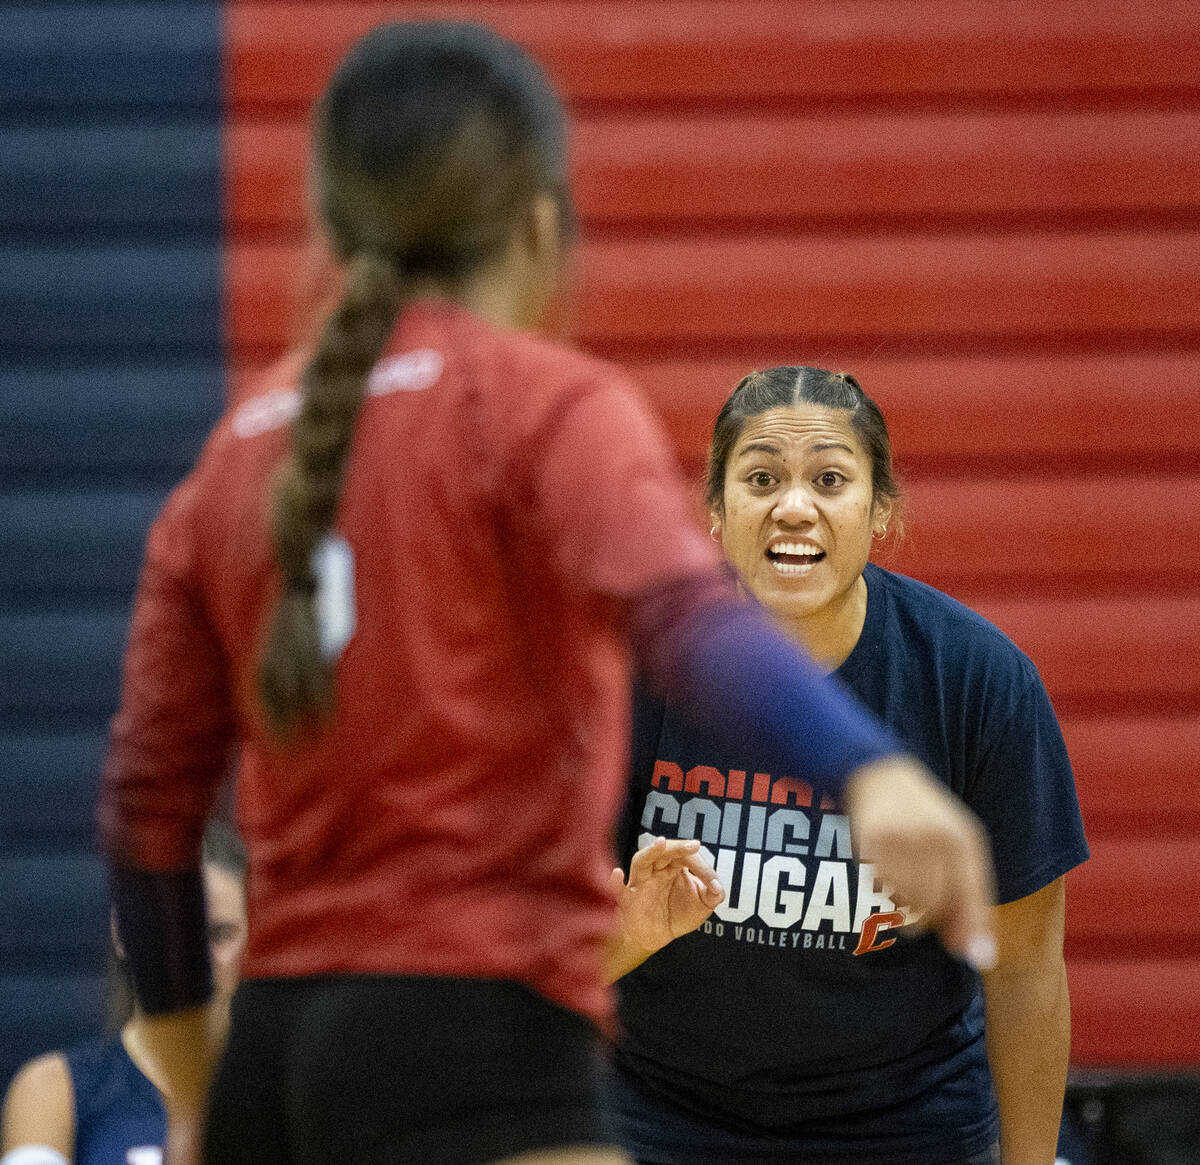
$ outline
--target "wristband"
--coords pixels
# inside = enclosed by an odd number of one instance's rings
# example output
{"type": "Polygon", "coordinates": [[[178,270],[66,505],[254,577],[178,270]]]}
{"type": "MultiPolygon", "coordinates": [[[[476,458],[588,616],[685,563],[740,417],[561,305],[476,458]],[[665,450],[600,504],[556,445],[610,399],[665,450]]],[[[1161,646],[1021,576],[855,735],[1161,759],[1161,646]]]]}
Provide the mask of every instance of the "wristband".
{"type": "Polygon", "coordinates": [[[178,871],[155,871],[116,865],[110,870],[110,883],[118,937],[124,949],[136,999],[143,1012],[150,1016],[203,1005],[212,995],[212,975],[207,939],[207,923],[202,875],[199,867],[178,871]]]}

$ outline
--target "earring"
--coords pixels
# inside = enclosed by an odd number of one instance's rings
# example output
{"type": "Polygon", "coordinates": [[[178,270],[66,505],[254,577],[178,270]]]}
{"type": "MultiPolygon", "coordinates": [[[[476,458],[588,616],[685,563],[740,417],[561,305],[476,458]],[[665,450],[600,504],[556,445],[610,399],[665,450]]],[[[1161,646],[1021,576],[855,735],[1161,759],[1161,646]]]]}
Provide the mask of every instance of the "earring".
{"type": "Polygon", "coordinates": [[[886,524],[884,524],[878,532],[872,532],[872,540],[876,541],[881,540],[886,536],[886,524]]]}
{"type": "Polygon", "coordinates": [[[715,541],[719,540],[718,535],[719,526],[715,524],[710,528],[710,537],[715,541]]]}

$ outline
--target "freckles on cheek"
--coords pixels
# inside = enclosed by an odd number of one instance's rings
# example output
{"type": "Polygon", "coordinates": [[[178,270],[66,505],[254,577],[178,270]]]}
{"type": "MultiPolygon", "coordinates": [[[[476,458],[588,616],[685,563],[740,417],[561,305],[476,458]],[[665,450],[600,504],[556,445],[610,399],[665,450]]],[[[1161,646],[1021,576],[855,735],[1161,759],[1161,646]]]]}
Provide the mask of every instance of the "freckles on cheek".
{"type": "Polygon", "coordinates": [[[735,502],[727,507],[723,521],[724,539],[728,547],[732,550],[742,547],[748,543],[753,543],[753,533],[751,526],[753,515],[746,507],[735,502]]]}
{"type": "Polygon", "coordinates": [[[869,540],[871,535],[873,508],[869,502],[856,507],[855,511],[849,515],[849,524],[853,532],[861,535],[869,540]]]}

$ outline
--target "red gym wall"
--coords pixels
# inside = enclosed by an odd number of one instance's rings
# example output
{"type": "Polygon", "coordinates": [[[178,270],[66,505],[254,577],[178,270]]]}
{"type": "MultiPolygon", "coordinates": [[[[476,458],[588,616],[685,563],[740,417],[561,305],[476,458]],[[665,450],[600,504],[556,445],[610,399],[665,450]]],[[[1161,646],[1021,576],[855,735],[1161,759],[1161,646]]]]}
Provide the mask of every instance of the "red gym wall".
{"type": "Polygon", "coordinates": [[[944,588],[999,623],[1037,662],[1061,717],[1074,761],[1094,858],[1069,878],[1069,951],[1077,1065],[1200,1065],[1200,759],[1200,6],[1192,0],[817,0],[672,3],[637,0],[430,3],[228,2],[226,6],[226,312],[233,389],[302,333],[321,281],[321,257],[309,243],[303,197],[308,106],[351,40],[383,19],[453,15],[483,20],[530,47],[549,68],[574,111],[573,173],[584,230],[571,315],[577,343],[630,366],[661,410],[688,472],[699,478],[707,429],[725,394],[748,369],[779,363],[813,363],[852,371],[885,408],[909,498],[907,543],[883,563],[944,588]]]}

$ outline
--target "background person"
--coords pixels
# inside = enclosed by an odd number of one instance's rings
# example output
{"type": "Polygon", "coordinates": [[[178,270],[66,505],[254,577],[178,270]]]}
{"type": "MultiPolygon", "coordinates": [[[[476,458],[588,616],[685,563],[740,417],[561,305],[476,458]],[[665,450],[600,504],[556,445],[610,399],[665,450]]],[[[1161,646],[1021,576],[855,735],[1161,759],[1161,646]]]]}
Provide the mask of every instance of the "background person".
{"type": "Polygon", "coordinates": [[[217,428],[192,474],[171,497],[148,542],[101,801],[118,921],[168,1094],[172,1145],[186,1161],[209,1103],[205,1155],[212,1162],[479,1162],[537,1154],[538,1161],[621,1161],[595,1111],[595,1024],[608,1014],[600,962],[612,922],[608,845],[624,782],[629,654],[698,716],[723,707],[817,785],[846,789],[860,825],[906,890],[933,910],[954,946],[990,941],[988,859],[971,816],[734,595],[709,542],[694,532],[672,458],[637,398],[613,369],[523,334],[540,319],[557,283],[568,217],[561,108],[539,68],[518,48],[477,26],[437,22],[381,26],[357,44],[332,80],[317,110],[313,184],[323,223],[346,276],[314,351],[280,368],[217,428]],[[227,750],[242,745],[237,807],[250,852],[250,936],[225,1054],[207,1099],[216,1051],[208,1011],[196,845],[227,750]],[[749,673],[772,685],[778,707],[742,695],[749,673]]]}
{"type": "MultiPolygon", "coordinates": [[[[85,1042],[64,1052],[53,1052],[29,1061],[12,1081],[3,1106],[2,1165],[151,1165],[160,1160],[166,1131],[166,1116],[155,1067],[144,1043],[146,1018],[130,997],[124,953],[114,936],[113,996],[118,1000],[117,1034],[105,1039],[85,1042]]],[[[238,836],[221,821],[212,821],[206,831],[203,849],[203,874],[216,1007],[227,1007],[236,986],[246,938],[245,878],[246,854],[238,836]]]]}
{"type": "MultiPolygon", "coordinates": [[[[942,593],[867,562],[873,543],[896,525],[899,496],[884,417],[852,377],[807,367],[778,367],[746,376],[729,397],[714,425],[707,493],[714,529],[745,587],[789,634],[876,714],[977,813],[988,831],[997,875],[999,960],[982,980],[927,933],[914,935],[852,840],[843,816],[765,762],[752,735],[731,749],[698,735],[674,709],[642,695],[637,702],[632,794],[621,848],[632,869],[622,896],[623,931],[609,968],[620,980],[621,1041],[614,1094],[624,1140],[640,1161],[662,1165],[779,1161],[903,1165],[999,1161],[998,1135],[1007,1165],[1049,1165],[1054,1160],[1069,1052],[1069,1007],[1063,955],[1064,873],[1088,857],[1070,766],[1053,710],[1033,664],[998,629],[942,593]],[[698,873],[665,864],[685,838],[701,838],[728,897],[723,903],[698,873]]],[[[1020,554],[1019,520],[998,534],[1020,554]]]]}

